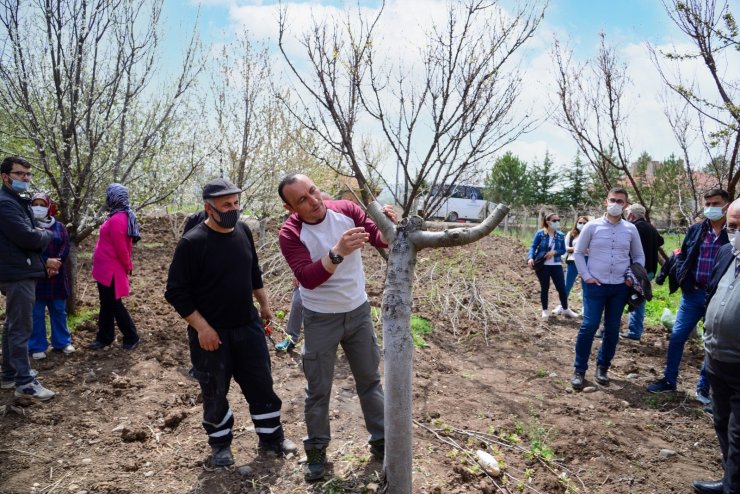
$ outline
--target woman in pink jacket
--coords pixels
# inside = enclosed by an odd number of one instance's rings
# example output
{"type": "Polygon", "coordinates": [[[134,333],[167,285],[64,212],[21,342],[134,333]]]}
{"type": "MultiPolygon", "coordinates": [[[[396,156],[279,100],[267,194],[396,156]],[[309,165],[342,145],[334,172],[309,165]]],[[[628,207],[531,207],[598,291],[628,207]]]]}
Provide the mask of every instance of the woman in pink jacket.
{"type": "Polygon", "coordinates": [[[94,251],[92,275],[97,283],[100,301],[99,328],[95,341],[88,346],[89,349],[101,349],[112,344],[115,338],[114,318],[123,335],[122,349],[132,350],[139,344],[140,340],[133,321],[122,301],[122,297],[129,295],[130,291],[128,276],[132,273],[133,267],[131,257],[133,244],[140,239],[140,229],[134,213],[130,207],[127,187],[113,182],[106,190],[106,207],[110,212],[107,220],[101,225],[99,238],[94,251]]]}

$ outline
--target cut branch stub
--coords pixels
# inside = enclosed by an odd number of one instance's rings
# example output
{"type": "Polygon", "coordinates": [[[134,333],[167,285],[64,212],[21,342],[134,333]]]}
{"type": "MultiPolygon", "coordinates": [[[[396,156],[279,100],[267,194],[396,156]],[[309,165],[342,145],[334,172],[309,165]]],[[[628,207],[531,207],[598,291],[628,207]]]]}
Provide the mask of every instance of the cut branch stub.
{"type": "Polygon", "coordinates": [[[420,230],[414,231],[409,233],[409,241],[415,245],[418,250],[429,247],[447,247],[464,245],[476,241],[485,236],[490,234],[509,212],[509,207],[503,204],[499,204],[491,214],[480,224],[472,228],[449,229],[443,232],[432,232],[420,230]]]}

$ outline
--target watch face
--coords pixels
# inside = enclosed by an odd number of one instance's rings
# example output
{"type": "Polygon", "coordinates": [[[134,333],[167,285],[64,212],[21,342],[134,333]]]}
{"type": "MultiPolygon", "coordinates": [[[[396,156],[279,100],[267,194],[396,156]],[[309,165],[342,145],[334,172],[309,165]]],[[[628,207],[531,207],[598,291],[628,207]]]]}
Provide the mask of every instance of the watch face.
{"type": "Polygon", "coordinates": [[[330,259],[333,264],[339,264],[344,260],[343,256],[334,253],[330,251],[329,254],[330,259]]]}

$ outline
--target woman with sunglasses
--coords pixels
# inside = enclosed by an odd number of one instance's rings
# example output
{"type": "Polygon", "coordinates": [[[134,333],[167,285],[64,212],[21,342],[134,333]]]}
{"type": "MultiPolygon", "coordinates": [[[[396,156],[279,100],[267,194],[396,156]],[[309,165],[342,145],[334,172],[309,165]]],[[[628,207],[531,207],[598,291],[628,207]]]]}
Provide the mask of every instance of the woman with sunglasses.
{"type": "Polygon", "coordinates": [[[563,314],[567,317],[576,318],[577,314],[568,308],[561,257],[566,251],[564,237],[560,229],[560,216],[554,212],[543,217],[542,228],[536,232],[528,256],[528,265],[534,269],[536,260],[544,258],[544,265],[535,271],[540,282],[541,290],[542,318],[547,319],[551,316],[548,307],[548,300],[550,281],[551,279],[560,297],[560,305],[553,311],[553,315],[563,314]]]}

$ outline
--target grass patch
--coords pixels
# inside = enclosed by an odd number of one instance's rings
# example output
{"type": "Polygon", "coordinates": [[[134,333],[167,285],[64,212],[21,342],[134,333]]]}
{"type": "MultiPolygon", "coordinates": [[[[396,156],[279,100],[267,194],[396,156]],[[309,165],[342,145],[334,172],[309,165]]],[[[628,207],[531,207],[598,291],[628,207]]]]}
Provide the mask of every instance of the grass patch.
{"type": "Polygon", "coordinates": [[[670,295],[667,280],[663,285],[658,285],[654,282],[652,286],[653,299],[646,304],[645,321],[651,325],[661,325],[660,318],[665,308],[668,308],[675,315],[677,311],[681,295],[680,289],[670,295]]]}
{"type": "Polygon", "coordinates": [[[82,309],[75,314],[68,314],[67,321],[68,327],[73,333],[81,325],[87,321],[93,319],[97,317],[99,313],[99,308],[95,307],[96,308],[90,308],[82,309]]]}
{"type": "Polygon", "coordinates": [[[429,346],[423,337],[432,333],[432,328],[431,321],[420,316],[412,315],[411,318],[411,332],[414,345],[417,348],[424,348],[429,346]]]}
{"type": "MultiPolygon", "coordinates": [[[[423,317],[416,315],[411,315],[411,333],[414,347],[419,348],[424,348],[429,346],[423,337],[429,334],[433,331],[431,321],[423,317]]],[[[373,324],[376,329],[376,333],[379,340],[382,342],[382,313],[380,307],[371,307],[370,311],[373,324]]]]}

